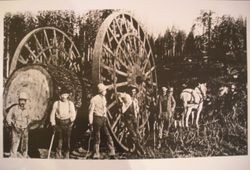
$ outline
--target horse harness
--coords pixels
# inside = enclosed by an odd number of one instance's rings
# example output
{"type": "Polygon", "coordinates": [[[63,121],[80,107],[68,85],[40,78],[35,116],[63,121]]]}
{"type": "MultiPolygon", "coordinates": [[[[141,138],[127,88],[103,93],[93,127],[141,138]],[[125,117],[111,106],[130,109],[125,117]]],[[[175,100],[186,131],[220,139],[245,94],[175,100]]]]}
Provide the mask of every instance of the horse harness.
{"type": "Polygon", "coordinates": [[[200,99],[201,98],[200,102],[196,103],[195,100],[194,90],[192,88],[192,92],[186,91],[184,89],[183,93],[184,92],[191,94],[191,98],[189,102],[187,102],[191,104],[193,101],[193,104],[199,104],[203,102],[205,97],[205,96],[202,91],[200,87],[196,87],[199,89],[201,95],[200,99]]]}

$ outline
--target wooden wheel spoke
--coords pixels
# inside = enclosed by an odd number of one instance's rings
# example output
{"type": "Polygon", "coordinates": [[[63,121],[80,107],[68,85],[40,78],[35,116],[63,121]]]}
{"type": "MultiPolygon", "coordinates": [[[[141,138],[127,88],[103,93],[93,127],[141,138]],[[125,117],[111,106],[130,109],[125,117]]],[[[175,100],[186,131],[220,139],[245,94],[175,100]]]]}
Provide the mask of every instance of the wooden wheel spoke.
{"type": "Polygon", "coordinates": [[[118,74],[125,77],[128,77],[128,74],[126,73],[113,68],[112,68],[109,66],[102,64],[102,67],[105,69],[109,71],[113,71],[118,74]]]}
{"type": "MultiPolygon", "coordinates": [[[[131,49],[128,49],[127,44],[124,38],[122,38],[122,43],[123,41],[124,45],[126,48],[131,60],[132,64],[135,62],[132,60],[133,58],[131,55],[131,49]]],[[[115,25],[116,24],[120,34],[122,37],[122,29],[118,23],[116,19],[115,21],[115,25]]],[[[133,44],[131,42],[130,40],[130,44],[133,44]]]]}
{"type": "Polygon", "coordinates": [[[107,114],[110,119],[113,119],[113,117],[108,109],[107,114]]]}
{"type": "MultiPolygon", "coordinates": [[[[134,64],[130,62],[129,59],[126,58],[127,55],[123,48],[122,48],[120,44],[122,43],[119,43],[118,39],[117,39],[115,34],[113,32],[110,27],[108,29],[110,33],[111,33],[117,44],[119,49],[121,50],[124,55],[127,62],[131,65],[132,65],[134,64]]],[[[125,44],[126,47],[126,42],[123,41],[125,40],[122,40],[125,44]]]]}
{"type": "Polygon", "coordinates": [[[123,65],[128,71],[128,66],[117,56],[115,56],[115,55],[112,51],[107,45],[103,44],[104,49],[109,53],[117,60],[118,60],[121,65],[122,63],[122,67],[123,65]]]}
{"type": "Polygon", "coordinates": [[[118,39],[117,39],[115,34],[114,33],[109,26],[108,30],[112,35],[112,36],[116,42],[117,46],[119,43],[118,39]]]}
{"type": "MultiPolygon", "coordinates": [[[[127,61],[129,65],[133,66],[133,62],[131,61],[131,57],[129,58],[127,54],[126,54],[124,50],[121,46],[117,47],[122,51],[123,55],[123,58],[127,61]]],[[[125,45],[126,47],[126,44],[125,45]]],[[[129,53],[129,55],[130,55],[130,54],[129,53]]]]}
{"type": "Polygon", "coordinates": [[[150,62],[149,59],[152,52],[150,48],[149,54],[148,52],[147,57],[144,61],[143,66],[143,72],[145,72],[145,70],[149,62],[150,62]]]}
{"type": "Polygon", "coordinates": [[[109,105],[107,108],[109,110],[117,104],[117,101],[115,100],[110,104],[109,105]]]}
{"type": "Polygon", "coordinates": [[[46,41],[49,48],[49,52],[52,57],[52,52],[50,48],[50,45],[48,37],[46,30],[43,30],[44,36],[46,41]]]}
{"type": "Polygon", "coordinates": [[[130,31],[129,28],[127,21],[127,20],[124,14],[123,13],[122,17],[124,20],[125,27],[127,31],[127,33],[130,31]]]}
{"type": "Polygon", "coordinates": [[[116,126],[117,125],[119,120],[120,120],[121,116],[121,114],[118,114],[115,120],[112,125],[111,129],[113,130],[116,126]]]}
{"type": "Polygon", "coordinates": [[[119,132],[117,132],[117,135],[120,142],[122,142],[123,139],[126,133],[127,129],[124,127],[121,128],[123,129],[119,132]]]}
{"type": "Polygon", "coordinates": [[[150,70],[145,73],[145,75],[146,77],[155,70],[155,66],[153,66],[150,70]]]}
{"type": "MultiPolygon", "coordinates": [[[[130,52],[131,54],[131,51],[137,52],[136,51],[135,45],[133,49],[134,41],[131,40],[131,36],[128,36],[129,42],[131,43],[129,43],[131,48],[130,52]]],[[[134,62],[132,63],[136,63],[136,57],[138,56],[134,55],[129,55],[131,56],[131,60],[134,62]]]]}
{"type": "Polygon", "coordinates": [[[25,46],[27,50],[28,50],[31,55],[30,58],[31,56],[34,62],[38,59],[38,56],[35,55],[35,54],[31,49],[27,43],[26,42],[25,46]]]}
{"type": "Polygon", "coordinates": [[[55,48],[56,54],[55,53],[57,60],[58,58],[58,44],[57,39],[56,30],[53,30],[53,36],[54,34],[53,41],[53,47],[55,48]]]}
{"type": "Polygon", "coordinates": [[[42,46],[37,37],[35,33],[34,36],[34,37],[37,44],[44,57],[45,61],[47,58],[47,57],[42,46]]]}
{"type": "Polygon", "coordinates": [[[128,82],[122,82],[120,83],[119,83],[108,85],[108,89],[111,89],[117,87],[115,88],[120,87],[128,85],[128,82]]]}
{"type": "Polygon", "coordinates": [[[20,63],[24,64],[24,65],[28,63],[28,59],[24,59],[22,55],[19,55],[18,60],[20,63]]]}

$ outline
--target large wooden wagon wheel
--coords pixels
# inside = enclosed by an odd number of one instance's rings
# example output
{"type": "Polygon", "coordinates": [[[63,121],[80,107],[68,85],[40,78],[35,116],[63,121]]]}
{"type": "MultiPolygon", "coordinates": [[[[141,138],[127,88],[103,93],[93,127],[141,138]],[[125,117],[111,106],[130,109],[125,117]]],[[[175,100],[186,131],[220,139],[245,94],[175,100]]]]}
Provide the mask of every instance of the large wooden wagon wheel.
{"type": "Polygon", "coordinates": [[[34,129],[43,125],[51,110],[51,105],[58,95],[57,95],[60,89],[59,85],[63,84],[62,88],[64,87],[70,89],[72,93],[72,99],[77,106],[80,107],[82,95],[82,88],[80,80],[78,78],[77,74],[81,72],[82,63],[82,59],[71,38],[62,31],[53,27],[41,27],[43,28],[38,28],[28,33],[20,42],[15,52],[11,62],[9,71],[11,75],[5,85],[4,94],[4,116],[6,116],[9,108],[18,103],[18,93],[25,91],[29,96],[28,104],[32,111],[30,116],[32,120],[32,124],[31,129],[34,129]]]}
{"type": "Polygon", "coordinates": [[[15,52],[10,66],[10,71],[9,69],[10,74],[16,69],[21,67],[25,65],[35,64],[39,63],[47,65],[49,64],[64,67],[72,71],[76,72],[80,72],[82,63],[82,59],[78,51],[70,37],[60,30],[54,27],[42,27],[34,30],[27,34],[22,40],[19,44],[15,52]]]}
{"type": "Polygon", "coordinates": [[[156,70],[152,50],[147,36],[138,22],[128,13],[117,12],[110,15],[102,24],[97,35],[95,43],[92,70],[92,78],[95,85],[102,82],[109,87],[107,95],[108,103],[108,118],[110,126],[110,129],[115,139],[124,150],[128,151],[132,151],[135,145],[131,143],[129,135],[130,135],[122,120],[121,115],[116,109],[117,100],[116,95],[119,92],[125,91],[130,85],[136,86],[139,90],[138,97],[140,109],[140,114],[138,119],[139,129],[142,140],[145,142],[149,134],[149,124],[148,119],[150,113],[148,109],[151,98],[156,97],[157,89],[157,85],[156,70]]]}

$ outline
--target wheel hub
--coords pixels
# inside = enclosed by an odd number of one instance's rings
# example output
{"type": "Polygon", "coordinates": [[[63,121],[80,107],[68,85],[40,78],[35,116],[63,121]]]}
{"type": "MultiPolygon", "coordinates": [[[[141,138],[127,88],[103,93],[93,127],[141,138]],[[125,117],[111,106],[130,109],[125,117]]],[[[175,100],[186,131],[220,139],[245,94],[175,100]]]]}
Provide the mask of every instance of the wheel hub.
{"type": "Polygon", "coordinates": [[[137,64],[136,63],[133,67],[132,65],[128,71],[128,76],[127,80],[129,84],[136,85],[136,86],[140,85],[144,82],[145,78],[145,76],[144,76],[142,71],[139,65],[137,64]]]}

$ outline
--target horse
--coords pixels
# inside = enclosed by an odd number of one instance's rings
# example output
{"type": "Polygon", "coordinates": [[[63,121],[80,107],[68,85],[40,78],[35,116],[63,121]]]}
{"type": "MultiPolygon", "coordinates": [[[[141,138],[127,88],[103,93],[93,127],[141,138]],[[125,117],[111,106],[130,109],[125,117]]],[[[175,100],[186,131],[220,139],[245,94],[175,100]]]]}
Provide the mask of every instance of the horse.
{"type": "Polygon", "coordinates": [[[192,123],[193,125],[194,117],[193,110],[195,110],[197,111],[196,122],[196,127],[199,128],[199,124],[198,124],[200,116],[201,111],[203,107],[203,103],[206,98],[207,87],[206,83],[199,83],[197,87],[195,89],[187,88],[182,91],[180,95],[180,99],[182,100],[184,108],[184,112],[182,115],[182,126],[184,127],[185,123],[187,128],[188,126],[189,128],[188,121],[191,113],[192,111],[192,123]],[[184,121],[186,115],[186,119],[184,123],[184,121]]]}

